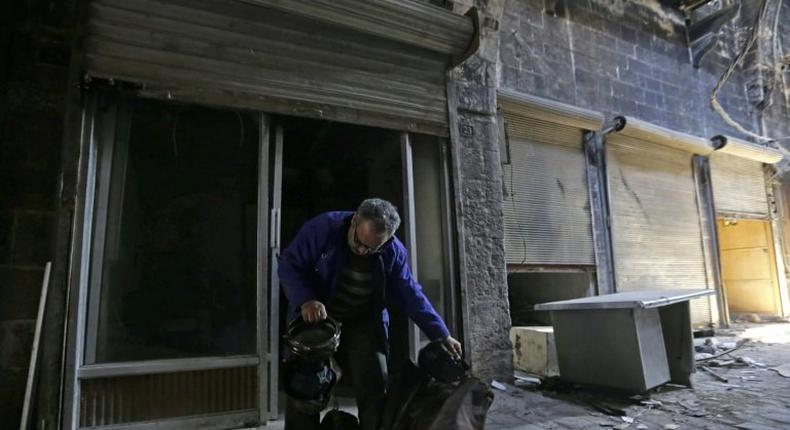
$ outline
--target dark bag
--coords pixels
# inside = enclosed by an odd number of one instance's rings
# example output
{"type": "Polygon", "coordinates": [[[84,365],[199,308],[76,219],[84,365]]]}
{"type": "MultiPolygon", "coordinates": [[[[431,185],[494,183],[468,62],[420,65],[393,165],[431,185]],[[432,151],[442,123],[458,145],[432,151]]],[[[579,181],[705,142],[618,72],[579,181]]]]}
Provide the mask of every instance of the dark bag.
{"type": "Polygon", "coordinates": [[[361,430],[359,422],[356,416],[347,412],[337,409],[333,409],[326,413],[320,424],[320,430],[361,430]]]}
{"type": "Polygon", "coordinates": [[[462,360],[453,358],[445,348],[441,341],[433,341],[420,350],[418,358],[419,367],[427,372],[434,378],[440,382],[449,383],[458,381],[468,372],[469,366],[462,360]]]}
{"type": "Polygon", "coordinates": [[[336,374],[329,365],[328,359],[319,363],[307,362],[300,360],[294,360],[286,362],[284,371],[285,375],[284,386],[285,392],[290,396],[297,399],[310,401],[328,399],[329,394],[337,379],[336,374]]]}
{"type": "Polygon", "coordinates": [[[493,394],[486,384],[474,377],[463,377],[459,382],[445,383],[432,378],[426,371],[409,362],[391,386],[388,393],[383,414],[381,430],[483,430],[487,412],[493,400],[493,394]]]}

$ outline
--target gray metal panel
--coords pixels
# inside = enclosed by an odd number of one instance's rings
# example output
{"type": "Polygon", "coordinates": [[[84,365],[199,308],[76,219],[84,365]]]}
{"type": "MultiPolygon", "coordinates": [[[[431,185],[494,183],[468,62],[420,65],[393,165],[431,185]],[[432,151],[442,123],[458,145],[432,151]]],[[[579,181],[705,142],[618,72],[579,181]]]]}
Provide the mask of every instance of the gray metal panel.
{"type": "Polygon", "coordinates": [[[505,114],[509,142],[510,164],[503,166],[505,194],[503,202],[506,260],[508,264],[551,264],[594,265],[595,261],[585,160],[582,145],[582,133],[580,129],[512,115],[505,114]]]}
{"type": "Polygon", "coordinates": [[[407,0],[270,0],[240,0],[247,3],[256,4],[281,10],[294,14],[352,28],[360,32],[388,38],[459,58],[465,54],[472,43],[471,39],[474,33],[473,22],[467,17],[455,14],[443,8],[423,1],[407,0]]]}
{"type": "Polygon", "coordinates": [[[670,380],[670,375],[658,309],[610,309],[608,310],[579,310],[552,312],[552,320],[561,379],[572,382],[611,387],[635,393],[640,393],[670,380]]]}
{"type": "Polygon", "coordinates": [[[591,309],[616,309],[620,308],[641,309],[646,309],[660,307],[714,294],[714,290],[702,289],[693,290],[687,289],[670,290],[632,291],[568,300],[539,304],[535,306],[535,310],[548,311],[591,309]]]}
{"type": "Polygon", "coordinates": [[[142,93],[149,91],[161,96],[275,112],[447,134],[447,118],[445,73],[450,57],[423,48],[363,33],[344,27],[233,0],[94,0],[91,5],[85,45],[87,73],[94,77],[125,80],[140,83],[142,93]]]}
{"type": "Polygon", "coordinates": [[[740,213],[768,217],[768,204],[763,166],[761,162],[723,153],[717,152],[710,156],[711,173],[716,211],[731,213],[740,213]]]}
{"type": "Polygon", "coordinates": [[[782,160],[783,156],[783,152],[775,142],[762,144],[753,143],[729,136],[718,136],[712,139],[723,139],[726,144],[716,153],[724,153],[768,164],[775,164],[782,160]]]}
{"type": "Polygon", "coordinates": [[[503,89],[497,91],[498,103],[501,109],[510,113],[526,117],[567,125],[586,130],[598,130],[603,124],[604,116],[599,112],[589,110],[547,99],[503,89]]]}
{"type": "Polygon", "coordinates": [[[629,117],[625,117],[626,122],[625,126],[619,133],[623,136],[667,146],[696,154],[707,155],[714,151],[713,147],[708,140],[695,136],[669,129],[635,118],[629,117]]]}
{"type": "MultiPolygon", "coordinates": [[[[691,153],[619,135],[612,135],[608,140],[607,150],[616,286],[617,292],[661,289],[672,290],[683,288],[708,289],[701,230],[691,158],[691,153]]],[[[710,323],[712,316],[710,299],[692,301],[692,320],[695,324],[710,323]]]]}

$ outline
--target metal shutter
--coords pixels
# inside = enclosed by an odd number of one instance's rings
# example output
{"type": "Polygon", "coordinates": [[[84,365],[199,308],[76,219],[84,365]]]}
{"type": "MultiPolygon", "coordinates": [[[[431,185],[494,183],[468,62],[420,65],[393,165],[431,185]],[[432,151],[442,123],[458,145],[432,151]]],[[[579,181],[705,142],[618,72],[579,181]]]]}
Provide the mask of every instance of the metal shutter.
{"type": "Polygon", "coordinates": [[[88,75],[97,78],[128,81],[140,85],[139,95],[311,117],[446,135],[448,131],[445,75],[452,58],[471,43],[474,33],[473,20],[430,5],[411,1],[370,3],[350,0],[331,2],[299,2],[215,0],[93,0],[90,7],[85,47],[85,65],[88,75]],[[403,28],[403,19],[415,20],[411,28],[403,28]],[[384,37],[391,28],[393,37],[384,37]]]}
{"type": "MultiPolygon", "coordinates": [[[[607,141],[608,178],[610,193],[612,239],[613,243],[616,285],[617,292],[640,290],[691,288],[708,288],[698,207],[690,153],[620,135],[612,135],[607,141]]],[[[705,298],[691,301],[692,321],[696,324],[712,322],[711,299],[705,298]]]]}
{"type": "Polygon", "coordinates": [[[768,205],[763,167],[763,163],[731,155],[716,152],[710,156],[711,174],[716,210],[722,212],[754,215],[762,217],[768,217],[768,205]]]}
{"type": "Polygon", "coordinates": [[[505,194],[503,201],[505,229],[505,251],[507,264],[578,265],[595,265],[585,161],[582,146],[582,131],[578,128],[532,119],[505,113],[505,120],[508,135],[510,164],[503,166],[505,194]]]}

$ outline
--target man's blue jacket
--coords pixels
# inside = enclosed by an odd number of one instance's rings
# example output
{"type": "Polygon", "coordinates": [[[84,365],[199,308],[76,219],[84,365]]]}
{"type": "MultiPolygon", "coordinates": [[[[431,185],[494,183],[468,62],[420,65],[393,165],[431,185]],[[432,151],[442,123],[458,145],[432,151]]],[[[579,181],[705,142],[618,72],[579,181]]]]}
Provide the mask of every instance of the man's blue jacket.
{"type": "MultiPolygon", "coordinates": [[[[320,214],[304,224],[288,247],[284,249],[279,257],[278,272],[281,285],[289,301],[289,319],[306,301],[317,300],[326,305],[335,291],[339,277],[343,270],[351,251],[346,239],[353,212],[337,211],[320,214]]],[[[447,327],[422,291],[422,287],[415,281],[408,264],[408,254],[403,244],[394,236],[373,256],[377,257],[374,266],[373,281],[382,284],[385,294],[384,304],[391,303],[403,310],[431,340],[443,339],[449,335],[447,327]]],[[[385,306],[381,311],[381,320],[386,333],[390,320],[385,306]]]]}

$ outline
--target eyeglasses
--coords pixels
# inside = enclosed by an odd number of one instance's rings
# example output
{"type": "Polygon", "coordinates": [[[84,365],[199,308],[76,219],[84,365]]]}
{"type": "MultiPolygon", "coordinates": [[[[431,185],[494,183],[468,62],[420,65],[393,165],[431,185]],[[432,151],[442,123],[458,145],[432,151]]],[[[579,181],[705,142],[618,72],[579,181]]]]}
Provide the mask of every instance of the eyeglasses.
{"type": "Polygon", "coordinates": [[[370,247],[365,244],[359,240],[357,234],[358,224],[355,224],[354,229],[353,241],[356,247],[363,249],[362,255],[366,255],[376,253],[382,246],[374,247],[370,247]]]}

